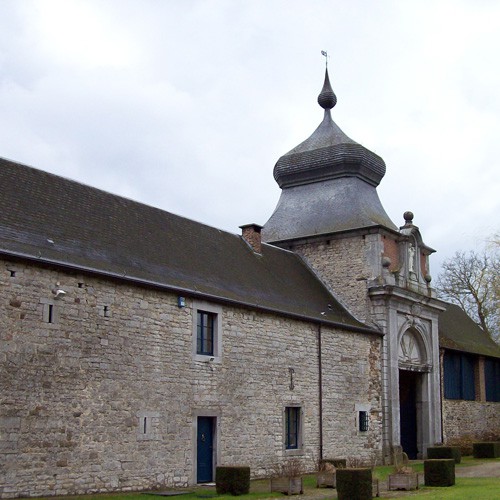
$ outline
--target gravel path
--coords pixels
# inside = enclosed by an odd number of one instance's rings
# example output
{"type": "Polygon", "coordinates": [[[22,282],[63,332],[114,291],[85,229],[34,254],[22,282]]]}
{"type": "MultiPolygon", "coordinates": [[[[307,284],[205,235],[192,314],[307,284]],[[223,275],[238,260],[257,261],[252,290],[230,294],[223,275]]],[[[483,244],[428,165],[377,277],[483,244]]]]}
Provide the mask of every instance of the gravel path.
{"type": "Polygon", "coordinates": [[[479,465],[470,466],[466,467],[460,467],[456,468],[456,477],[500,477],[500,460],[492,460],[491,462],[487,462],[479,465]]]}

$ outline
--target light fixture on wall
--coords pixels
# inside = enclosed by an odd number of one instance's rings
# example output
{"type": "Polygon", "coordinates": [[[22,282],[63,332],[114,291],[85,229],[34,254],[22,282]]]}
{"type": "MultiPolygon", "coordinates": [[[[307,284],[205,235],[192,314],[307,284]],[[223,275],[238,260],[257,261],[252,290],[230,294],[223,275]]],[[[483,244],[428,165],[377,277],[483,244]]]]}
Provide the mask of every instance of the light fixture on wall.
{"type": "Polygon", "coordinates": [[[60,282],[57,282],[56,285],[57,286],[53,289],[52,290],[53,295],[54,293],[55,299],[59,299],[65,296],[66,294],[66,292],[61,288],[60,287],[60,282]]]}
{"type": "Polygon", "coordinates": [[[185,297],[181,296],[178,296],[177,304],[179,308],[182,308],[186,306],[186,304],[185,297]]]}

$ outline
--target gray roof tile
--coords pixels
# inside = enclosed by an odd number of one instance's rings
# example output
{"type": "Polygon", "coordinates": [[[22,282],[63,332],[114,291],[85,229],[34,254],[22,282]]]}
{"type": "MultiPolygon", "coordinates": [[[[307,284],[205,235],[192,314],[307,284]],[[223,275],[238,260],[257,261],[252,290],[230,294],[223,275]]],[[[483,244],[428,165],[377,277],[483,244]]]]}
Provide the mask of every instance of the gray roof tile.
{"type": "Polygon", "coordinates": [[[324,322],[340,323],[355,329],[369,329],[355,319],[341,306],[297,255],[264,243],[261,255],[254,253],[241,237],[170,213],[11,161],[0,159],[0,252],[91,271],[195,294],[324,322]]]}
{"type": "Polygon", "coordinates": [[[460,307],[454,304],[445,303],[446,309],[439,317],[439,341],[441,347],[461,351],[500,358],[500,348],[485,331],[480,328],[460,307]]]}

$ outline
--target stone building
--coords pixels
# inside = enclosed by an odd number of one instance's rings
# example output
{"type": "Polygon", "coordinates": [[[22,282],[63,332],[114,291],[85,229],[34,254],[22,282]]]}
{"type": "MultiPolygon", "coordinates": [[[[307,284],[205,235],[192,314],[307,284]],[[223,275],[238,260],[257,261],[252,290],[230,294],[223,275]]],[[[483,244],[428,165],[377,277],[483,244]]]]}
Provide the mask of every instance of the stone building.
{"type": "Polygon", "coordinates": [[[499,348],[486,333],[457,306],[452,304],[446,304],[447,310],[439,317],[439,332],[441,351],[443,440],[451,444],[462,444],[480,440],[500,440],[500,369],[499,348]]]}
{"type": "Polygon", "coordinates": [[[368,462],[389,462],[402,447],[410,456],[423,457],[428,446],[453,436],[457,406],[463,426],[472,405],[477,416],[487,410],[490,430],[499,432],[497,393],[487,402],[487,393],[498,374],[499,350],[493,345],[473,346],[469,340],[477,327],[454,331],[455,308],[446,309],[449,321],[438,320],[447,305],[435,299],[430,283],[429,255],[434,251],[425,244],[410,212],[405,212],[405,224],[398,229],[383,210],[376,189],[385,172],[384,160],[347,137],[332,120],[331,111],[336,101],[327,76],[319,100],[325,118],[311,137],[278,160],[273,174],[283,191],[276,210],[265,225],[247,224],[238,236],[8,160],[0,160],[0,391],[0,498],[160,488],[213,481],[215,464],[249,464],[254,477],[263,477],[289,458],[297,458],[310,471],[320,457],[353,457],[368,462]],[[477,401],[442,400],[441,366],[453,381],[453,354],[474,355],[477,401]]]}

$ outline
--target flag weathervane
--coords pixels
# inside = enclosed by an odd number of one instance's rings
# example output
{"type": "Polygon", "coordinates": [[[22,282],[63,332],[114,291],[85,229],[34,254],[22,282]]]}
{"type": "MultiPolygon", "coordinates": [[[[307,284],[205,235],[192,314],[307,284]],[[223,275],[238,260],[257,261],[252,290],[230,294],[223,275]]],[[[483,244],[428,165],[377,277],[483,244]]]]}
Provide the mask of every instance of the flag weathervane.
{"type": "Polygon", "coordinates": [[[325,57],[325,62],[327,68],[328,65],[328,55],[327,51],[321,50],[321,54],[325,57]]]}

